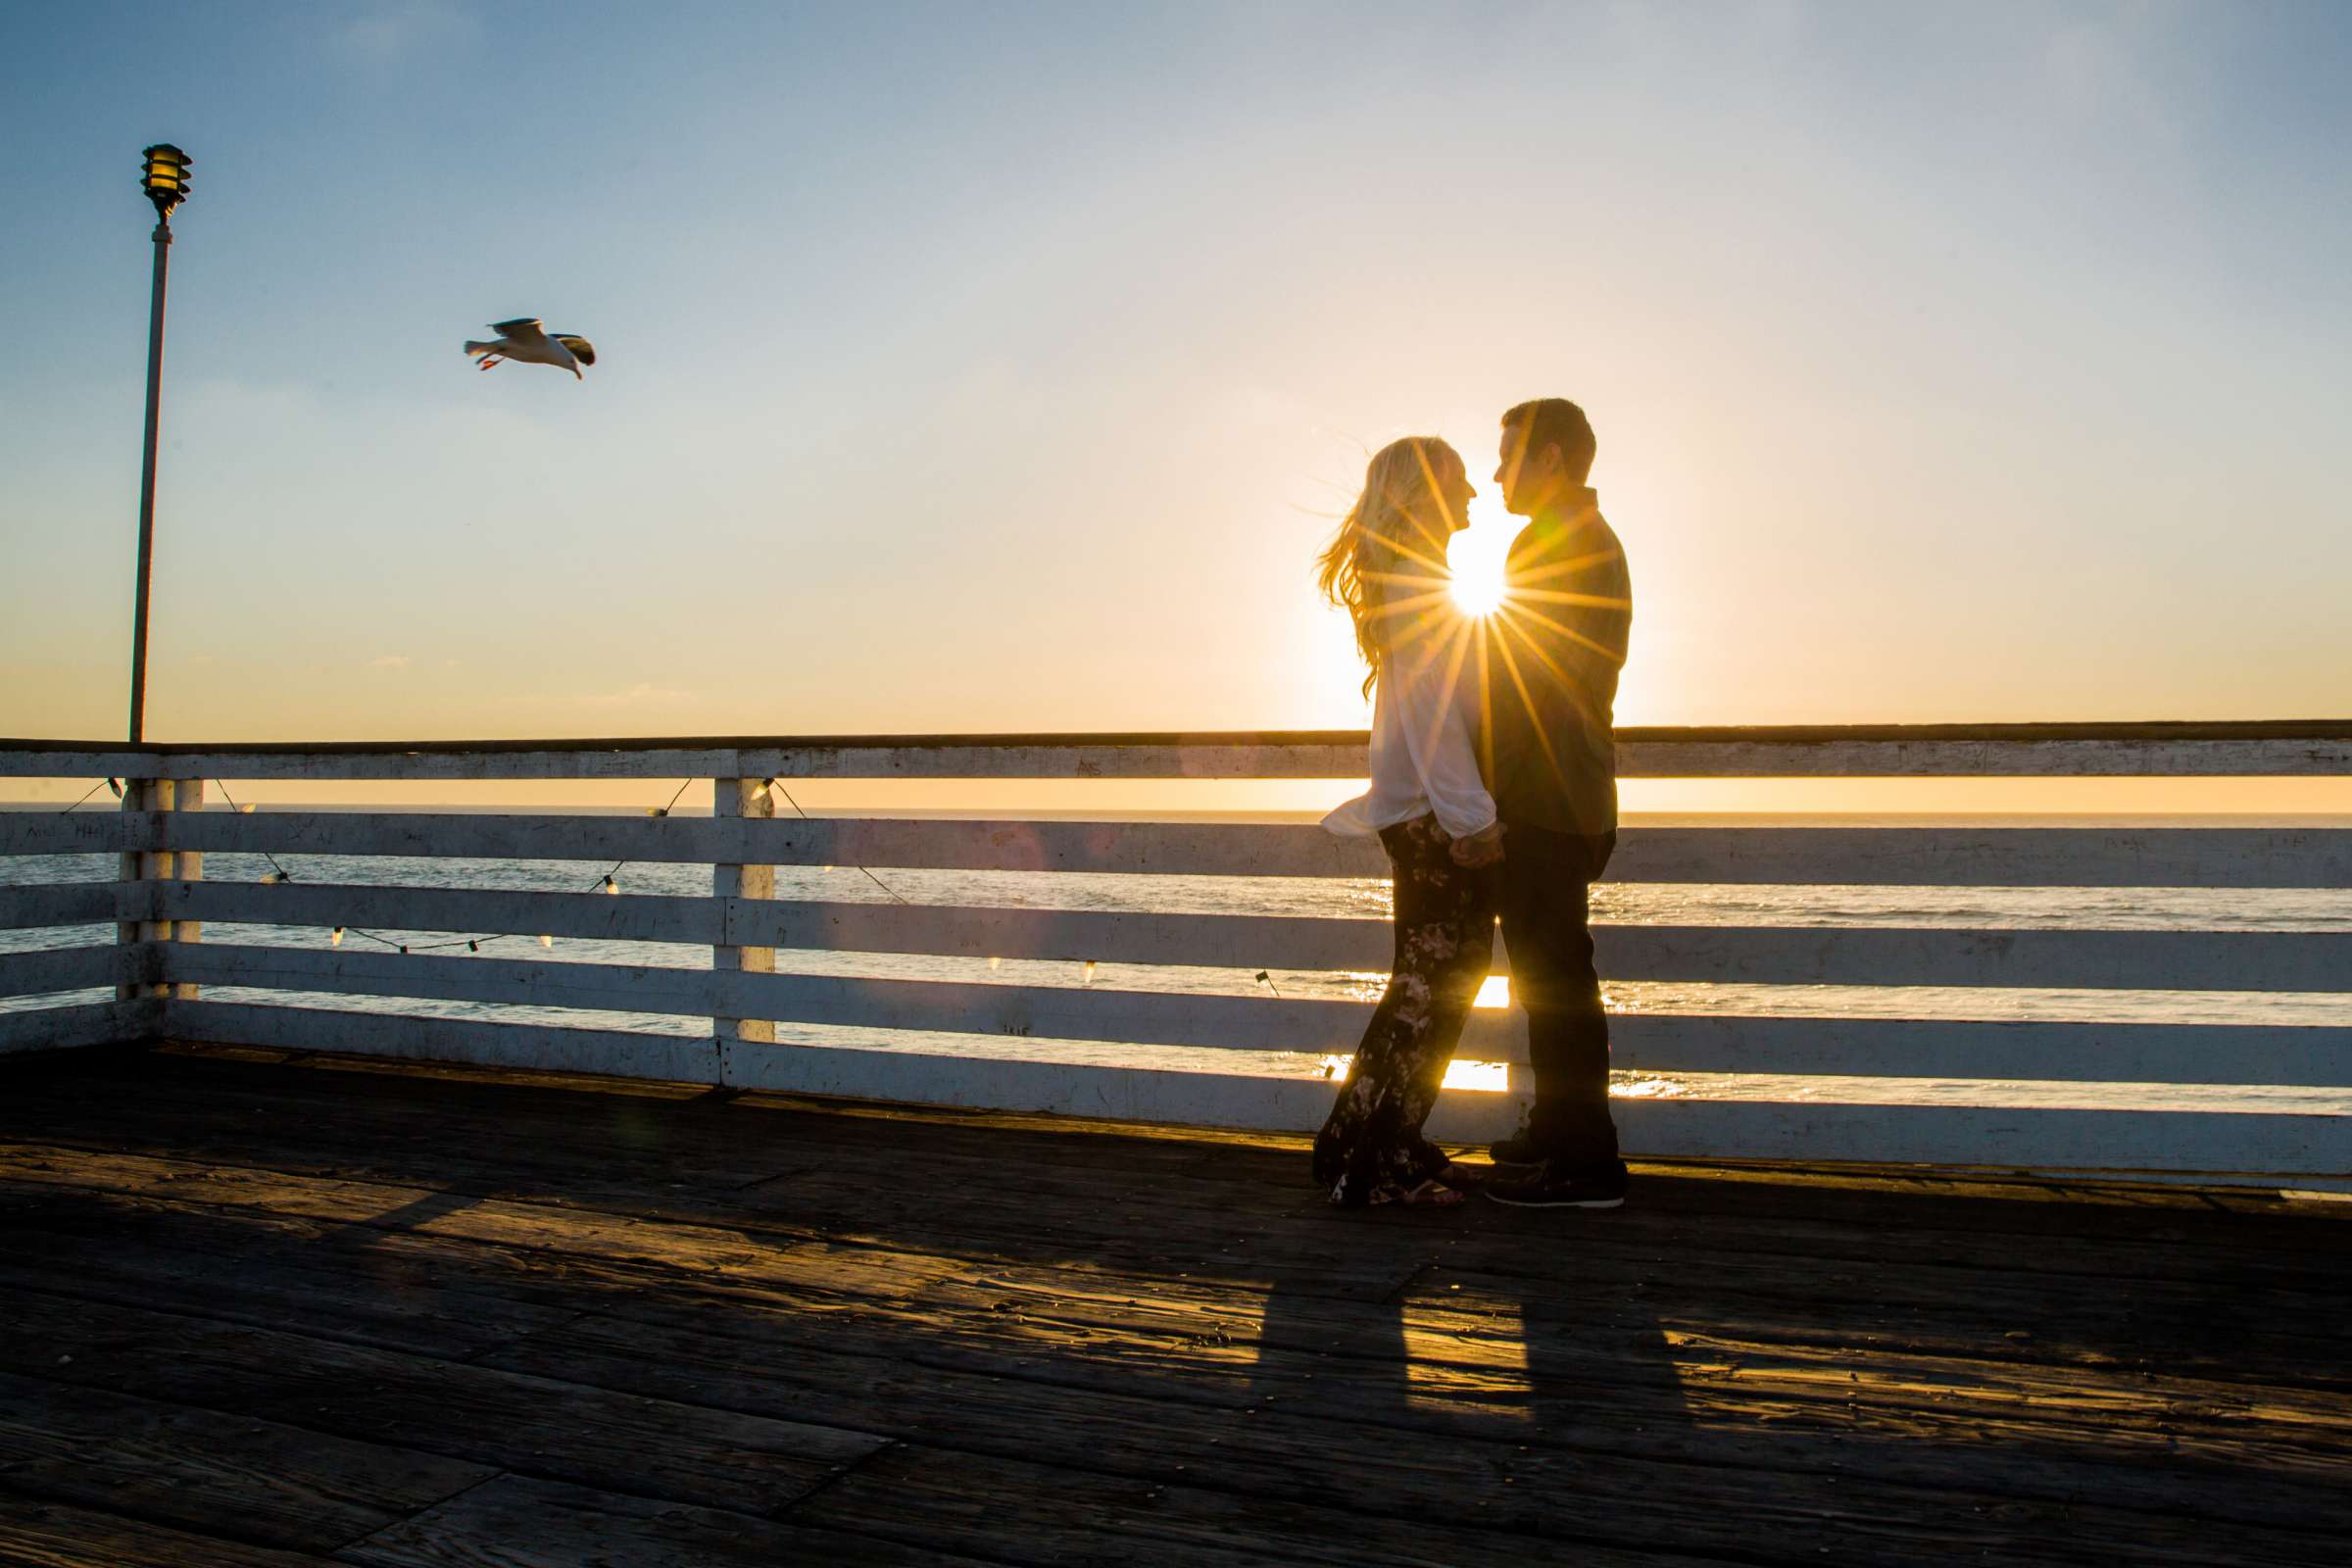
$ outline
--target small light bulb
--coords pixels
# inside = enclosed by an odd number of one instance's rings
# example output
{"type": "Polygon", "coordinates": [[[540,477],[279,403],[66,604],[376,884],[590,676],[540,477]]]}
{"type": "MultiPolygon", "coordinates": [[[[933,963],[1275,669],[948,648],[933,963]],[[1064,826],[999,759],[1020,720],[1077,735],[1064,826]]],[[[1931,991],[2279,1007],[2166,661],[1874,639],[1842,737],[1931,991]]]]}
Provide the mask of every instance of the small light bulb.
{"type": "Polygon", "coordinates": [[[991,972],[996,972],[1000,970],[1003,962],[1002,956],[991,956],[988,960],[988,966],[991,972]]]}
{"type": "Polygon", "coordinates": [[[603,881],[603,891],[609,895],[617,896],[619,891],[616,881],[612,875],[607,875],[603,881]]]}
{"type": "Polygon", "coordinates": [[[123,792],[122,787],[118,779],[110,777],[106,782],[115,797],[119,799],[122,797],[123,792]]]}
{"type": "Polygon", "coordinates": [[[467,948],[469,952],[478,954],[479,950],[479,941],[475,939],[469,939],[466,944],[467,948]]]}
{"type": "Polygon", "coordinates": [[[251,814],[255,809],[254,804],[243,804],[235,808],[240,814],[251,814]]]}
{"type": "Polygon", "coordinates": [[[537,938],[543,949],[552,949],[553,941],[552,935],[542,934],[537,938]]]}
{"type": "Polygon", "coordinates": [[[1096,960],[1085,960],[1083,970],[1083,983],[1091,986],[1098,966],[1096,960]]]}
{"type": "Polygon", "coordinates": [[[344,926],[337,926],[332,929],[330,940],[330,945],[338,949],[343,943],[346,933],[344,926]]]}

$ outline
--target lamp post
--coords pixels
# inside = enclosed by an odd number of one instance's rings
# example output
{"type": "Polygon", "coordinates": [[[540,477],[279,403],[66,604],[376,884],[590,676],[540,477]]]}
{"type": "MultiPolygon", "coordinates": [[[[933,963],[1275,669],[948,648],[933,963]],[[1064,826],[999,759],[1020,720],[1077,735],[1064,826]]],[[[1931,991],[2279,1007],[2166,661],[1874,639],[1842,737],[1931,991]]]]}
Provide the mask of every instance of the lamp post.
{"type": "Polygon", "coordinates": [[[161,372],[169,248],[173,240],[169,220],[172,210],[189,195],[187,172],[193,161],[173,145],[160,144],[143,149],[142,189],[156,207],[159,221],[153,232],[154,257],[146,400],[128,738],[133,744],[143,740],[154,500],[160,408],[161,372]]]}

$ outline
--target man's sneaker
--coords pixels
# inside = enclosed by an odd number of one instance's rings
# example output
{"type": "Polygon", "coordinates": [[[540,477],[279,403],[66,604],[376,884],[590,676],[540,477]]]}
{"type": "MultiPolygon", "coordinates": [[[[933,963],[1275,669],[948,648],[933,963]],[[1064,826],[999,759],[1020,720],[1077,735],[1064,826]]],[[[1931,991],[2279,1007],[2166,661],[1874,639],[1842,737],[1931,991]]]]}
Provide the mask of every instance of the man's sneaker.
{"type": "Polygon", "coordinates": [[[1494,1200],[1513,1206],[1544,1207],[1614,1208],[1623,1204],[1629,1184],[1623,1163],[1575,1171],[1549,1161],[1527,1173],[1501,1178],[1488,1184],[1485,1190],[1494,1200]]]}
{"type": "Polygon", "coordinates": [[[1542,1163],[1545,1156],[1527,1131],[1524,1130],[1492,1144],[1489,1156],[1495,1165],[1536,1165],[1542,1163]]]}

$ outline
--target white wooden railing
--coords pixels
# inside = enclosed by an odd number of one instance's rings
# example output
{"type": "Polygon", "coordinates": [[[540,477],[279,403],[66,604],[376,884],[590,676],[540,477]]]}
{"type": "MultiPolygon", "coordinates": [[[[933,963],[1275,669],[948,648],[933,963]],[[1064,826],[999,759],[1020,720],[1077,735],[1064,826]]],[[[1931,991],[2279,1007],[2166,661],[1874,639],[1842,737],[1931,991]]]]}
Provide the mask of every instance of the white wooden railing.
{"type": "MultiPolygon", "coordinates": [[[[65,742],[0,741],[0,777],[122,780],[122,809],[0,811],[0,856],[118,855],[113,880],[35,880],[0,888],[0,930],[113,922],[117,938],[0,955],[0,1051],[169,1038],[454,1059],[861,1097],[1193,1123],[1304,1129],[1320,1121],[1333,1086],[1310,1078],[960,1054],[938,1036],[1339,1054],[1352,1049],[1368,1004],[1314,997],[774,972],[778,949],[1288,971],[1385,970],[1390,935],[1381,919],[1205,912],[1116,912],[775,899],[778,865],[1324,878],[1383,875],[1377,846],[1334,840],[1312,825],[779,817],[770,779],[1360,778],[1366,759],[1359,733],[128,748],[65,742]],[[206,780],[713,780],[710,817],[223,809],[206,780]],[[708,896],[206,880],[204,857],[222,853],[629,861],[713,867],[708,896]],[[420,952],[201,939],[206,923],[627,940],[707,946],[708,967],[564,961],[529,943],[420,952]],[[700,1036],[355,1010],[336,996],[711,1019],[700,1036]],[[777,1043],[770,1020],[923,1032],[924,1051],[777,1043]],[[206,1000],[208,986],[301,994],[296,1006],[206,1000]]],[[[2126,1108],[2096,1095],[2072,1104],[1788,1097],[1631,1099],[1618,1106],[1629,1148],[1640,1153],[2352,1178],[2352,1118],[2309,1109],[2126,1108]]],[[[1652,1072],[1772,1074],[1823,1080],[2352,1088],[2352,1026],[1718,1014],[1623,1014],[1614,1023],[1616,1065],[1652,1072]]],[[[1792,986],[2076,988],[2109,992],[2352,993],[2352,935],[2334,931],[1739,927],[1602,925],[1599,966],[1609,980],[1792,986]]],[[[1610,870],[1613,882],[1999,888],[2352,889],[2352,831],[2328,828],[1815,827],[1632,827],[1610,870]]],[[[2352,773],[2352,723],[1624,731],[1619,754],[1627,776],[2274,776],[2352,773]]],[[[1475,1138],[1516,1123],[1519,1095],[1449,1090],[1433,1130],[1475,1138]]],[[[1513,1014],[1482,1008],[1461,1048],[1464,1057],[1523,1063],[1525,1031],[1513,1014]]]]}

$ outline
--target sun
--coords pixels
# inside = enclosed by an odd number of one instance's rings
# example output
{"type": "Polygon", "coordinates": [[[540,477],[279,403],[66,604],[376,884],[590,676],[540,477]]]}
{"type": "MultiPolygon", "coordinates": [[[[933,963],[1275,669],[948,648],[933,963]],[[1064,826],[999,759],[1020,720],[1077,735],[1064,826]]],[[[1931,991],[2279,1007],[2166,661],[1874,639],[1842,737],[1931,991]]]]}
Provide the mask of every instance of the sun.
{"type": "Polygon", "coordinates": [[[1473,525],[1451,537],[1447,553],[1451,578],[1450,593],[1457,607],[1466,614],[1482,617],[1494,614],[1503,598],[1505,562],[1511,535],[1502,527],[1481,524],[1474,518],[1473,525]]]}

